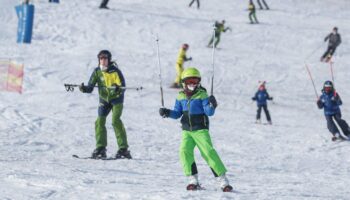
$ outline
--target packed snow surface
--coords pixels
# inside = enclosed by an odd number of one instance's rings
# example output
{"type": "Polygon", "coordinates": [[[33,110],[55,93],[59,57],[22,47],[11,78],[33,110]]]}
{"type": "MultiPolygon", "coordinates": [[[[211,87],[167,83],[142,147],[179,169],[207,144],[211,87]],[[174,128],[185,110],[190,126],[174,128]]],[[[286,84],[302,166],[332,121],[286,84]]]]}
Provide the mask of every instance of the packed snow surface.
{"type": "MultiPolygon", "coordinates": [[[[319,94],[325,80],[333,80],[329,64],[318,61],[328,45],[322,40],[337,25],[343,41],[337,50],[333,66],[335,86],[343,101],[342,112],[344,120],[350,120],[349,59],[350,55],[349,36],[350,0],[266,0],[272,10],[257,10],[259,25],[248,24],[248,1],[217,0],[202,1],[200,10],[188,7],[189,1],[139,0],[109,1],[110,10],[98,9],[100,1],[86,0],[68,0],[55,4],[42,0],[36,0],[32,44],[16,44],[17,17],[13,8],[20,1],[0,0],[0,59],[10,59],[25,63],[23,94],[1,91],[0,97],[0,199],[206,199],[312,199],[316,200],[337,199],[350,199],[350,142],[332,142],[323,113],[316,105],[316,96],[304,64],[309,66],[319,94]],[[157,112],[161,105],[156,39],[158,34],[165,103],[165,107],[172,109],[178,90],[168,88],[175,78],[175,63],[178,50],[184,42],[190,45],[187,55],[193,57],[193,62],[186,62],[185,67],[194,66],[202,72],[202,85],[210,91],[210,82],[212,75],[212,49],[206,47],[211,35],[214,21],[224,19],[232,30],[222,34],[219,48],[215,53],[214,93],[219,105],[211,121],[210,133],[215,147],[228,170],[227,175],[234,189],[234,193],[222,193],[208,166],[195,150],[200,182],[207,190],[195,192],[186,191],[187,180],[181,168],[178,152],[181,140],[180,120],[162,119],[157,112]],[[97,116],[98,96],[96,89],[92,94],[82,94],[77,89],[73,92],[66,92],[63,83],[86,83],[97,64],[97,53],[103,49],[109,49],[123,72],[128,86],[144,86],[144,91],[127,90],[122,119],[126,127],[130,149],[133,159],[110,161],[74,159],[71,155],[89,156],[95,147],[94,123],[97,116]],[[256,105],[251,99],[256,91],[259,80],[266,80],[268,92],[275,100],[268,103],[273,125],[255,125],[256,105]]],[[[109,115],[107,123],[108,135],[108,155],[112,156],[118,150],[109,115]]]]}

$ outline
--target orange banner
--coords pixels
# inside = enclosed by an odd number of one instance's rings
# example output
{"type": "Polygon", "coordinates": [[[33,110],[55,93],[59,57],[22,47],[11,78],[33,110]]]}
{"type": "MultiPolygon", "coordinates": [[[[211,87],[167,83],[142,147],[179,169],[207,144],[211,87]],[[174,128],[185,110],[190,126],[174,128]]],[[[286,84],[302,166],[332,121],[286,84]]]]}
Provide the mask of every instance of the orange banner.
{"type": "Polygon", "coordinates": [[[24,70],[24,66],[23,64],[19,64],[9,60],[7,61],[0,61],[0,89],[4,91],[6,91],[17,92],[22,93],[22,89],[24,70]]]}

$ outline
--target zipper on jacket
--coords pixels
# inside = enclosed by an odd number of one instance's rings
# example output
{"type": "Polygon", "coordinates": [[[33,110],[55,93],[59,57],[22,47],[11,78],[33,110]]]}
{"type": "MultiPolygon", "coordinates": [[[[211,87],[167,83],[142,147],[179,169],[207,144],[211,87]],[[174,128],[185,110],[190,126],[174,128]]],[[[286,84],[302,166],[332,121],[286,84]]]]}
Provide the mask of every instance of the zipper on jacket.
{"type": "Polygon", "coordinates": [[[192,127],[190,113],[190,100],[189,98],[187,104],[188,112],[188,116],[190,128],[190,131],[192,131],[192,127]]]}

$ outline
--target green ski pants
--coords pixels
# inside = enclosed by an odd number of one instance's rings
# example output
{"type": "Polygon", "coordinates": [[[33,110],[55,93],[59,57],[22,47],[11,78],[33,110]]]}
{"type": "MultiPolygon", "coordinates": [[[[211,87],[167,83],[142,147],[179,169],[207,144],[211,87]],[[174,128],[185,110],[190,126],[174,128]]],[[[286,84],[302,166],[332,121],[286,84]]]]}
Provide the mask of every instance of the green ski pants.
{"type": "Polygon", "coordinates": [[[182,140],[180,148],[180,158],[183,169],[186,176],[193,175],[192,170],[192,166],[195,161],[194,158],[194,150],[195,146],[197,146],[202,156],[213,171],[219,176],[223,175],[227,171],[216,151],[213,147],[209,133],[207,129],[192,131],[188,131],[182,130],[182,140]]]}
{"type": "MultiPolygon", "coordinates": [[[[215,35],[215,41],[214,47],[218,47],[217,46],[220,41],[220,36],[222,35],[218,34],[220,35],[215,35]]],[[[213,42],[213,38],[214,39],[212,36],[211,39],[209,42],[208,47],[211,47],[213,42]]]]}
{"type": "Polygon", "coordinates": [[[256,16],[256,12],[255,11],[251,11],[249,14],[249,18],[251,23],[254,23],[253,18],[255,21],[255,23],[259,23],[256,16]]]}
{"type": "MultiPolygon", "coordinates": [[[[120,118],[122,114],[123,107],[123,103],[119,103],[112,106],[112,124],[115,134],[117,140],[117,144],[119,148],[119,149],[124,148],[128,148],[128,145],[126,132],[122,121],[120,118]]],[[[96,121],[95,124],[95,129],[96,147],[106,147],[107,145],[107,130],[105,125],[106,123],[106,116],[99,116],[96,121]]],[[[109,114],[110,108],[106,114],[107,115],[109,114]]]]}

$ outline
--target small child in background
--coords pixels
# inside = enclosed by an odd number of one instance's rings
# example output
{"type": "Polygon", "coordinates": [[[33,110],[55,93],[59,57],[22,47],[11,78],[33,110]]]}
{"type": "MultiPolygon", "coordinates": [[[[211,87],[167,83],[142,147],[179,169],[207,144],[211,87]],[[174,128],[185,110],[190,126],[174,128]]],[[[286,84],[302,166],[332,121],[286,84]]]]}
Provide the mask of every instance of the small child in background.
{"type": "Polygon", "coordinates": [[[259,87],[258,90],[252,98],[253,101],[257,101],[257,106],[258,108],[256,118],[256,123],[260,124],[261,122],[260,118],[261,116],[261,109],[263,108],[265,113],[268,124],[272,124],[271,118],[267,107],[267,100],[273,100],[273,97],[270,97],[266,89],[265,82],[266,84],[265,80],[259,87]]]}

